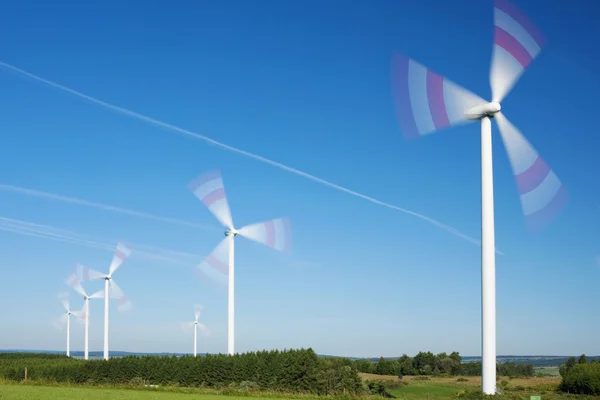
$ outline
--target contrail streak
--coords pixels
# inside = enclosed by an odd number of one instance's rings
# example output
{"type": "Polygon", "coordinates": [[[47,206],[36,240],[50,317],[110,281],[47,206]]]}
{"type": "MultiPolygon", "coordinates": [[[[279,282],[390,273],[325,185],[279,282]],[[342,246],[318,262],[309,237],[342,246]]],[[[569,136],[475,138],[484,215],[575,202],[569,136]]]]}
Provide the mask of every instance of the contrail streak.
{"type": "MultiPolygon", "coordinates": [[[[75,232],[61,229],[46,225],[39,224],[3,217],[0,216],[0,231],[41,238],[67,243],[79,245],[114,252],[115,245],[113,245],[89,239],[75,232]]],[[[195,267],[193,259],[198,260],[202,257],[194,254],[173,251],[149,246],[137,245],[131,245],[134,255],[149,259],[164,261],[189,267],[195,267]],[[158,254],[155,252],[162,252],[170,255],[164,255],[158,254]],[[141,250],[142,248],[151,250],[147,251],[141,250]],[[189,259],[183,261],[180,257],[189,259]],[[178,257],[169,256],[174,255],[178,257]]]]}
{"type": "Polygon", "coordinates": [[[193,223],[177,219],[158,216],[142,212],[94,202],[76,198],[54,194],[46,192],[9,185],[4,184],[0,184],[0,190],[23,194],[31,196],[49,199],[74,204],[120,213],[146,219],[150,219],[163,222],[182,225],[197,228],[214,231],[220,230],[218,228],[206,225],[193,223]]]}
{"type": "MultiPolygon", "coordinates": [[[[450,233],[467,241],[480,246],[481,241],[464,234],[457,230],[436,220],[421,214],[382,201],[346,188],[315,176],[266,158],[220,142],[203,135],[166,123],[121,107],[103,101],[21,69],[10,64],[0,61],[0,65],[8,69],[30,78],[94,103],[123,114],[167,129],[172,130],[196,139],[202,140],[229,151],[244,155],[251,158],[303,177],[340,191],[368,201],[375,204],[408,214],[428,222],[450,233]]],[[[497,253],[502,254],[497,249],[497,253]]]]}

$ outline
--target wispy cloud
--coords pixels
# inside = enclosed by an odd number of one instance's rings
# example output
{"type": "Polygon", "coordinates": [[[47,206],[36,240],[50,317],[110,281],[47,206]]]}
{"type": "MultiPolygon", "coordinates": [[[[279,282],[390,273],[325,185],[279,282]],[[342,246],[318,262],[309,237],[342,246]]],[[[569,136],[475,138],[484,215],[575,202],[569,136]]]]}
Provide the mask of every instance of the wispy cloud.
{"type": "Polygon", "coordinates": [[[128,215],[146,219],[154,220],[162,222],[181,225],[213,231],[220,231],[220,229],[215,226],[193,223],[186,221],[173,218],[158,216],[143,212],[119,207],[61,195],[21,187],[4,184],[0,184],[0,190],[6,191],[42,198],[68,203],[75,204],[128,215]]]}
{"type": "MultiPolygon", "coordinates": [[[[34,223],[0,216],[0,231],[51,240],[114,252],[116,243],[108,243],[78,233],[73,231],[57,228],[52,226],[34,223]]],[[[162,261],[172,264],[176,264],[188,267],[195,267],[198,262],[203,258],[203,256],[189,253],[164,249],[152,246],[134,244],[127,241],[128,246],[132,248],[132,256],[148,259],[162,261]]]]}
{"type": "Polygon", "coordinates": [[[321,184],[381,206],[405,213],[430,223],[452,234],[453,235],[476,245],[482,245],[480,240],[469,236],[453,228],[425,215],[388,203],[366,195],[341,186],[297,169],[244,150],[228,145],[208,137],[179,127],[135,112],[98,99],[26,71],[10,64],[4,62],[0,62],[0,66],[47,85],[114,111],[137,119],[166,129],[174,131],[192,138],[204,141],[221,148],[256,160],[321,184]]]}

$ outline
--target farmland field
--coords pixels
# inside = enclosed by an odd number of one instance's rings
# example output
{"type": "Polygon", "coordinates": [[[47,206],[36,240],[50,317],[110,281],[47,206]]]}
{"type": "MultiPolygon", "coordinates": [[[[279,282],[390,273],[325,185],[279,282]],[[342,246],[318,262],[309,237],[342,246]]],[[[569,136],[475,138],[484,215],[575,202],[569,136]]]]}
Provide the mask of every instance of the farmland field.
{"type": "MultiPolygon", "coordinates": [[[[421,377],[406,376],[402,379],[409,384],[399,388],[390,389],[388,392],[400,400],[415,400],[419,399],[440,400],[453,399],[460,392],[466,389],[472,389],[479,390],[481,386],[481,377],[430,377],[425,380],[421,377]]],[[[540,395],[545,400],[585,399],[589,400],[598,398],[591,396],[578,396],[555,393],[556,388],[560,382],[560,377],[546,377],[516,378],[499,377],[498,385],[499,390],[504,386],[504,391],[514,393],[523,399],[529,399],[531,395],[540,395]]],[[[399,381],[396,376],[381,376],[370,374],[360,374],[363,378],[375,380],[399,381]]]]}
{"type": "MultiPolygon", "coordinates": [[[[423,381],[417,376],[407,376],[402,379],[410,384],[409,386],[420,384],[435,385],[450,385],[458,387],[466,387],[481,386],[481,376],[469,377],[462,377],[467,380],[463,382],[456,381],[461,377],[432,377],[427,380],[423,381]]],[[[505,380],[509,382],[511,386],[520,386],[529,387],[543,385],[558,385],[560,382],[560,376],[550,376],[548,377],[512,378],[504,377],[499,377],[499,386],[501,381],[505,380]]],[[[360,375],[364,378],[372,380],[385,380],[398,381],[397,376],[386,376],[371,374],[367,374],[361,373],[360,375]]]]}

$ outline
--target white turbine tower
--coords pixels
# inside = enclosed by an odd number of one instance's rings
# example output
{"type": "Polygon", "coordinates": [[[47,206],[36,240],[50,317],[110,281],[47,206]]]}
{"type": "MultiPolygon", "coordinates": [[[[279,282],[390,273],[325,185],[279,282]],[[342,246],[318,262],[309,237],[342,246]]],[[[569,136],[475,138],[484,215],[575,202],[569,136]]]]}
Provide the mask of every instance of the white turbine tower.
{"type": "Polygon", "coordinates": [[[104,337],[103,358],[108,361],[109,355],[109,298],[116,298],[118,310],[121,312],[131,309],[131,303],[125,295],[123,291],[113,280],[113,274],[130,255],[131,251],[122,243],[118,243],[110,265],[108,275],[83,266],[79,266],[82,272],[82,278],[84,281],[91,280],[104,280],[104,298],[105,302],[104,307],[104,337]]]}
{"type": "Polygon", "coordinates": [[[197,355],[197,332],[198,328],[206,337],[209,333],[209,332],[205,325],[199,323],[199,317],[202,310],[203,306],[199,305],[195,305],[194,310],[195,314],[195,318],[193,322],[183,322],[182,327],[185,332],[189,331],[189,329],[193,327],[194,332],[193,337],[193,354],[195,358],[197,355]]]}
{"type": "Polygon", "coordinates": [[[280,218],[265,222],[248,225],[238,230],[234,228],[229,207],[225,193],[222,179],[219,171],[215,170],[200,176],[190,183],[188,187],[197,198],[201,200],[212,213],[227,229],[224,233],[226,237],[204,261],[199,267],[200,272],[219,281],[228,276],[228,355],[234,355],[234,239],[238,234],[252,240],[281,251],[289,251],[291,238],[289,222],[288,218],[280,218]]]}
{"type": "Polygon", "coordinates": [[[495,31],[490,80],[492,92],[492,101],[488,102],[415,61],[397,53],[392,58],[392,85],[400,125],[405,136],[412,138],[423,136],[448,127],[465,123],[471,120],[481,120],[481,185],[482,221],[482,392],[492,395],[496,390],[496,327],[494,197],[493,188],[491,118],[496,118],[503,141],[515,176],[523,210],[529,229],[538,229],[547,224],[564,206],[568,198],[566,191],[554,173],[525,138],[500,112],[500,103],[509,92],[527,67],[540,52],[545,41],[535,25],[515,6],[507,0],[496,0],[494,11],[495,31]]]}
{"type": "Polygon", "coordinates": [[[84,359],[87,360],[89,359],[89,348],[88,344],[89,334],[89,317],[90,313],[89,306],[89,300],[95,298],[103,298],[103,293],[101,290],[91,295],[92,296],[88,295],[82,286],[77,271],[69,275],[66,281],[67,285],[69,286],[78,293],[84,298],[83,315],[85,319],[84,338],[84,359]]]}
{"type": "Polygon", "coordinates": [[[69,296],[68,292],[61,292],[58,296],[59,300],[63,306],[66,312],[60,317],[54,321],[54,325],[57,329],[62,330],[66,327],[66,355],[70,358],[70,316],[73,315],[81,320],[84,314],[84,309],[77,311],[72,311],[70,307],[69,296]]]}

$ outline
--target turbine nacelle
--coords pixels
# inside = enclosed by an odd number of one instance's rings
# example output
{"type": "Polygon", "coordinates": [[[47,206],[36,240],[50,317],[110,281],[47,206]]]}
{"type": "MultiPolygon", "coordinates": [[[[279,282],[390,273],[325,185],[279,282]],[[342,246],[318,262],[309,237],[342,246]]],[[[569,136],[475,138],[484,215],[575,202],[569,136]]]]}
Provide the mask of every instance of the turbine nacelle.
{"type": "Polygon", "coordinates": [[[466,111],[465,112],[465,116],[470,120],[479,120],[485,117],[493,118],[496,113],[500,112],[502,106],[497,102],[491,102],[484,104],[478,105],[466,111]]]}
{"type": "Polygon", "coordinates": [[[233,229],[229,229],[224,232],[225,236],[232,236],[233,234],[234,238],[238,233],[238,231],[232,228],[233,229]]]}

